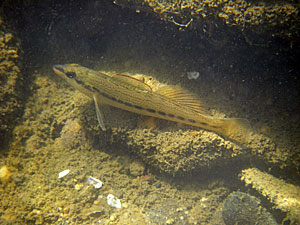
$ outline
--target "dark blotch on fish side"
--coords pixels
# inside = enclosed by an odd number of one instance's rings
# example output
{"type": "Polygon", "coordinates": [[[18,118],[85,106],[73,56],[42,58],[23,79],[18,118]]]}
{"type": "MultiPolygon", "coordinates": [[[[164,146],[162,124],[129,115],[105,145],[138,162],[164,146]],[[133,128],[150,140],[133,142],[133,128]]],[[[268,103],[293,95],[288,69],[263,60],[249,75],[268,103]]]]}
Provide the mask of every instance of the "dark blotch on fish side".
{"type": "Polygon", "coordinates": [[[145,109],[143,107],[136,105],[134,105],[134,108],[142,110],[143,109],[145,109]]]}
{"type": "Polygon", "coordinates": [[[146,109],[148,112],[155,113],[156,111],[152,109],[146,109]]]}
{"type": "Polygon", "coordinates": [[[124,104],[127,106],[132,107],[134,106],[130,103],[125,102],[124,104]]]}
{"type": "Polygon", "coordinates": [[[108,95],[104,93],[99,91],[100,94],[105,97],[111,99],[109,95],[108,97],[108,95]]]}
{"type": "Polygon", "coordinates": [[[83,82],[76,79],[75,78],[76,83],[80,85],[83,85],[84,87],[84,83],[83,82]]]}
{"type": "Polygon", "coordinates": [[[165,116],[167,114],[164,112],[158,111],[158,114],[165,116]]]}
{"type": "Polygon", "coordinates": [[[87,86],[83,84],[81,85],[83,85],[85,89],[87,89],[92,92],[95,91],[93,87],[87,86]]]}
{"type": "MultiPolygon", "coordinates": [[[[97,88],[93,87],[92,88],[93,90],[99,92],[100,92],[97,88]]],[[[77,80],[75,81],[78,83],[79,82],[83,84],[83,83],[79,81],[77,82],[77,80]]]]}

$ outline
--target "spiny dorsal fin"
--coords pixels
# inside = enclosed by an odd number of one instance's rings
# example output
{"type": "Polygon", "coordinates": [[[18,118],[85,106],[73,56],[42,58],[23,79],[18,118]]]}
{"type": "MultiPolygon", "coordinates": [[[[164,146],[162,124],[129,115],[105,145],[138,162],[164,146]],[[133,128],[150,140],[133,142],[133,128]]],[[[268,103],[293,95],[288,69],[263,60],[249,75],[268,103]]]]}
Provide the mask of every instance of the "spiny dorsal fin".
{"type": "Polygon", "coordinates": [[[187,107],[188,107],[194,111],[201,114],[207,114],[206,110],[204,108],[201,104],[199,99],[198,99],[196,95],[190,93],[184,90],[179,87],[167,85],[160,87],[159,89],[154,92],[164,96],[176,101],[177,102],[187,107]]]}
{"type": "Polygon", "coordinates": [[[143,80],[138,79],[132,76],[124,74],[114,74],[111,77],[113,78],[111,79],[118,80],[119,82],[123,82],[134,86],[144,90],[151,91],[152,93],[152,88],[147,84],[143,82],[143,80]]]}

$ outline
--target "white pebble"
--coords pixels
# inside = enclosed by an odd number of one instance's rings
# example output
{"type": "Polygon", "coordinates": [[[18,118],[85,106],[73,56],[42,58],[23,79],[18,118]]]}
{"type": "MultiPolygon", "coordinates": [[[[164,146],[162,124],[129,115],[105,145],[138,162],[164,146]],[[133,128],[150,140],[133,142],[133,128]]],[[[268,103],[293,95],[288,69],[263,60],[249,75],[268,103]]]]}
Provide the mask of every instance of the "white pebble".
{"type": "Polygon", "coordinates": [[[58,175],[58,179],[59,179],[67,175],[70,171],[69,169],[67,170],[65,170],[59,173],[58,175]]]}
{"type": "Polygon", "coordinates": [[[104,183],[99,180],[91,176],[88,178],[89,185],[90,184],[92,184],[93,185],[95,189],[100,189],[102,186],[103,184],[104,183]]]}
{"type": "Polygon", "coordinates": [[[190,72],[187,72],[188,79],[190,80],[195,79],[195,80],[199,78],[200,74],[200,72],[194,71],[190,72]]]}
{"type": "Polygon", "coordinates": [[[110,194],[108,194],[107,199],[107,204],[115,208],[121,208],[121,204],[120,200],[115,197],[114,195],[110,194]]]}

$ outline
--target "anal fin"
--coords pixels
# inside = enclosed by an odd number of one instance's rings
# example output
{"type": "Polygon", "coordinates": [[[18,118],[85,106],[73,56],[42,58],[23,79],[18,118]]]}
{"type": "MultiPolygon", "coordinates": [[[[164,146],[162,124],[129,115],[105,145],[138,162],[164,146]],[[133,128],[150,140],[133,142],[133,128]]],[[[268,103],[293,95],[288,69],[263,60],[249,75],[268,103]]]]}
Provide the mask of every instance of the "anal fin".
{"type": "Polygon", "coordinates": [[[95,105],[96,112],[97,118],[99,125],[104,132],[106,129],[104,122],[104,117],[99,108],[99,107],[96,96],[94,95],[93,94],[93,98],[95,105]]]}

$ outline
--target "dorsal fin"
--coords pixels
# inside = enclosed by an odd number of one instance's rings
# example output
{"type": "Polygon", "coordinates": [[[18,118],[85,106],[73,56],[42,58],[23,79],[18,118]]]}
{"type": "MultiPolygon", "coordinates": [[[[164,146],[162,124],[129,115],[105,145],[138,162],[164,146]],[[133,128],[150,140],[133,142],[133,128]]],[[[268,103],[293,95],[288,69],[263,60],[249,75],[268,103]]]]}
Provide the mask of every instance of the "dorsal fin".
{"type": "Polygon", "coordinates": [[[112,79],[119,80],[117,81],[127,83],[129,84],[144,90],[151,91],[152,93],[152,88],[147,84],[143,82],[143,80],[138,79],[132,76],[131,76],[124,74],[114,74],[110,77],[112,77],[112,79]]]}
{"type": "Polygon", "coordinates": [[[154,92],[169,98],[187,107],[188,107],[194,111],[201,114],[207,114],[206,110],[205,109],[201,104],[199,99],[198,99],[196,95],[190,93],[184,90],[179,87],[168,85],[164,85],[154,92]]]}

